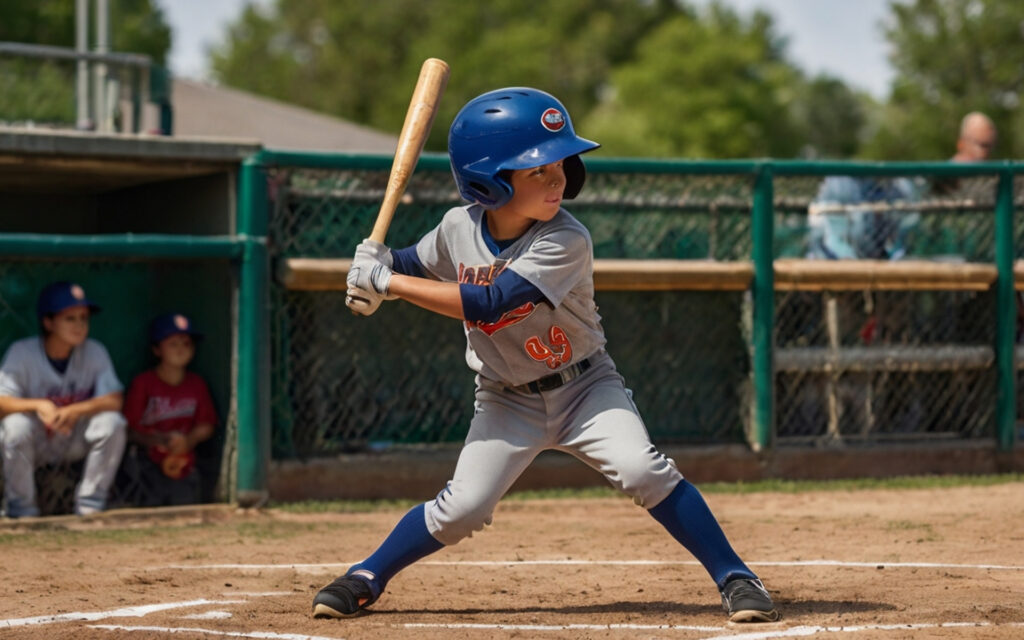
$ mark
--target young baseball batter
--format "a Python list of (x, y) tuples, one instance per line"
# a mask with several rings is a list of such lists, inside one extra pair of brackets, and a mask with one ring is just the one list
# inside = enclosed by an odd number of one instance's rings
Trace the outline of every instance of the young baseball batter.
[(774, 621), (780, 617), (760, 580), (736, 555), (698, 490), (683, 478), (672, 461), (656, 450), (605, 345), (605, 338), (594, 301), (592, 240), (586, 228), (561, 207), (562, 201), (576, 197), (585, 182), (585, 169), (579, 155), (600, 146), (576, 135), (564, 106), (552, 96), (531, 88), (507, 88), (483, 94), (469, 102), (456, 116), (449, 133), (449, 152), (457, 188), (471, 204), (448, 210), (440, 224), (412, 247), (395, 251), (366, 240), (357, 247), (348, 279), (348, 307), (369, 316), (383, 300), (397, 297), (427, 309), (463, 321), (467, 342), (466, 360), (476, 374), (475, 411), (453, 477), (436, 498), (409, 511), (374, 553), (320, 591), (312, 602), (315, 617), (348, 617), (375, 603), (394, 574), (414, 562), (489, 525), (495, 505), (537, 455), (548, 448), (570, 453), (595, 469), (644, 508), (702, 563), (719, 589), (729, 620), (739, 622)]

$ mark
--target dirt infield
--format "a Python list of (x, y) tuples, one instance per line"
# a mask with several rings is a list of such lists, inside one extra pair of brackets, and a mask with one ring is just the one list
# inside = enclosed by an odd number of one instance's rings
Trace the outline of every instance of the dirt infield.
[(798, 637), (867, 639), (930, 638), (1024, 638), (1024, 482), (983, 487), (707, 495), (708, 501), (738, 551), (773, 591), (784, 617), (781, 622), (759, 626), (727, 624), (709, 576), (647, 515), (625, 498), (501, 502), (491, 528), (408, 569), (393, 580), (371, 615), (345, 620), (312, 620), (308, 611), (316, 590), (370, 551), (404, 511), (400, 509), (358, 514), (295, 515), (279, 511), (239, 512), (225, 508), (144, 514), (105, 514), (93, 519), (47, 521), (44, 525), (6, 524), (0, 531), (0, 635), (5, 638), (288, 638), (404, 639), (569, 638), (757, 639)]

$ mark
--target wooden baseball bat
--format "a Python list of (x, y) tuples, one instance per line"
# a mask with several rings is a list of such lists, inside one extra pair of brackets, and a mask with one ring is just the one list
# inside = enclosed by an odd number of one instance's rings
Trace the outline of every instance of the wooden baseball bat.
[(423, 63), (417, 83), (413, 93), (398, 143), (384, 198), (372, 231), (370, 235), (371, 240), (383, 243), (397, 206), (404, 192), (430, 131), (442, 95), (447, 83), (450, 69), (448, 63), (436, 58), (429, 58)]

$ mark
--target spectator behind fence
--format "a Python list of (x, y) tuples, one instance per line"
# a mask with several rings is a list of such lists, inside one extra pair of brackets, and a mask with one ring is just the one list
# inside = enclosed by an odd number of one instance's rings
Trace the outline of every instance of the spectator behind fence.
[(135, 456), (138, 466), (139, 506), (156, 506), (194, 504), (201, 501), (201, 478), (196, 465), (195, 447), (210, 438), (214, 433), (217, 417), (206, 382), (197, 374), (186, 369), (195, 355), (196, 344), (202, 337), (188, 317), (179, 313), (169, 313), (156, 318), (151, 322), (149, 338), (151, 350), (158, 359), (157, 366), (136, 376), (130, 386), (125, 403), (124, 413), (129, 425), (129, 440), (143, 448)]
[(101, 309), (87, 298), (83, 288), (70, 282), (56, 282), (45, 287), (38, 298), (37, 313), (41, 335), (16, 341), (8, 349), (0, 366), (0, 436), (3, 458), (5, 513), (8, 517), (38, 516), (40, 512), (36, 498), (35, 469), (44, 465), (85, 459), (82, 477), (75, 490), (74, 511), (80, 516), (103, 511), (125, 447), (125, 421), (121, 413), (123, 388), (106, 349), (101, 343), (88, 337), (91, 317)]
[(911, 179), (905, 178), (886, 180), (870, 177), (830, 176), (823, 181), (809, 209), (809, 238), (808, 257), (830, 259), (873, 259), (894, 260), (903, 258), (907, 254), (909, 235), (918, 222), (918, 213), (899, 209), (919, 199), (919, 190)]
[(990, 158), (997, 142), (997, 130), (995, 125), (989, 117), (983, 113), (975, 111), (965, 115), (961, 121), (956, 147), (956, 152), (950, 161), (965, 163), (986, 161)]

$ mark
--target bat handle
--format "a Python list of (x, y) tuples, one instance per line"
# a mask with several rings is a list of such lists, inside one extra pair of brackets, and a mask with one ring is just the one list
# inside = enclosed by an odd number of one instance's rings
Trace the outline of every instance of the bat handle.
[(372, 231), (369, 238), (377, 242), (384, 243), (386, 235), (395, 211), (402, 197), (428, 135), (450, 72), (449, 66), (445, 61), (435, 58), (430, 58), (424, 61), (406, 116), (401, 133), (383, 201)]

